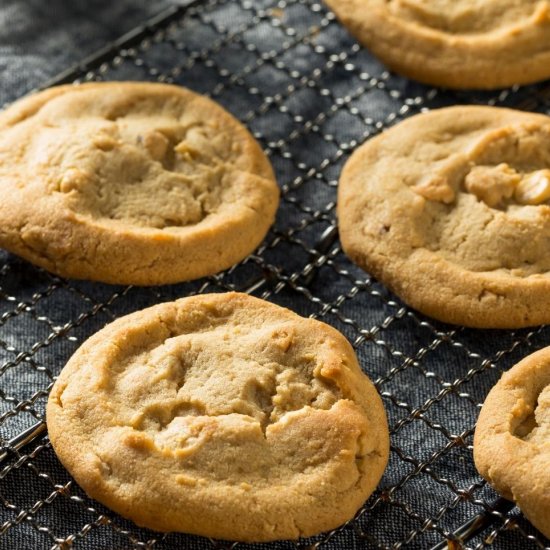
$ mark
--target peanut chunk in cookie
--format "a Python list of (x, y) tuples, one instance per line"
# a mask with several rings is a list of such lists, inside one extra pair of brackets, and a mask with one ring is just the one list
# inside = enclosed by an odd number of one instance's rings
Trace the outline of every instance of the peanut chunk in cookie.
[(174, 149), (177, 154), (188, 160), (192, 160), (201, 157), (206, 152), (211, 151), (212, 147), (211, 142), (205, 134), (203, 130), (199, 128), (192, 128), (186, 132), (185, 139), (176, 145)]
[(506, 163), (502, 163), (496, 166), (475, 166), (466, 177), (465, 182), (465, 187), (468, 192), (473, 194), (480, 200), (484, 202), (491, 207), (495, 207), (503, 204), (504, 200), (511, 198), (514, 194), (515, 189), (521, 178), (519, 174)]
[(90, 174), (85, 171), (75, 168), (70, 168), (64, 173), (59, 185), (59, 190), (63, 193), (68, 193), (74, 190), (78, 190), (92, 180)]
[(517, 186), (514, 193), (514, 198), (518, 203), (526, 205), (538, 205), (548, 201), (550, 198), (550, 170), (546, 169), (533, 172), (522, 179)]
[(455, 199), (455, 193), (451, 186), (448, 184), (447, 179), (443, 176), (438, 175), (434, 177), (424, 179), (419, 183), (411, 188), (412, 190), (426, 199), (447, 204), (452, 203)]
[(166, 156), (170, 143), (167, 137), (159, 131), (153, 130), (144, 135), (142, 138), (143, 144), (151, 156), (152, 160), (161, 161)]

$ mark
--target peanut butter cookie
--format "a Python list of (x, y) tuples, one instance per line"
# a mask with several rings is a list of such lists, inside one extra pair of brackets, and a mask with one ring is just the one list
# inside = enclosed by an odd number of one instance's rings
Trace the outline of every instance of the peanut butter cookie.
[(428, 84), (455, 88), (469, 88), (488, 89), (539, 81), (550, 77), (550, 2), (544, 0), (325, 0), (354, 36), (394, 71)]
[(482, 476), (504, 497), (515, 502), (534, 526), (538, 528), (545, 536), (550, 537), (550, 346), (530, 355), (508, 371), (489, 393), (481, 411), (474, 436), (474, 457), (476, 466)]
[(180, 531), (224, 539), (251, 541), (297, 538), (334, 528), (352, 517), (378, 484), (388, 460), (389, 434), (381, 399), (368, 378), (361, 372), (351, 346), (339, 332), (321, 322), (301, 317), (286, 309), (243, 294), (231, 293), (194, 296), (156, 306), (118, 319), (87, 340), (66, 365), (53, 388), (46, 408), (49, 436), (57, 455), (85, 491), (91, 496), (142, 526), (162, 531)]
[(550, 316), (550, 118), (542, 115), (489, 107), (452, 107), (414, 116), (361, 146), (348, 161), (341, 175), (338, 199), (338, 213), (342, 246), (351, 259), (378, 278), (406, 302), (422, 312), (442, 321), (475, 327), (512, 328), (548, 323)]
[(145, 285), (170, 283), (202, 277), (229, 267), (242, 259), (260, 243), (273, 221), (278, 203), (278, 190), (270, 164), (254, 139), (238, 121), (214, 102), (181, 87), (148, 83), (111, 82), (57, 87), (24, 98), (0, 114), (0, 246), (59, 275), (113, 283)]

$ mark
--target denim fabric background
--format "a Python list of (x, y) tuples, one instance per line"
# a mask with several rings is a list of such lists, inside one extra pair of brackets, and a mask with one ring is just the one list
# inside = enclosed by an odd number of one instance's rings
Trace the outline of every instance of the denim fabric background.
[[(259, 251), (230, 272), (201, 281), (161, 288), (134, 289), (60, 279), (0, 250), (0, 437), (5, 441), (41, 418), (49, 384), (81, 342), (113, 318), (152, 304), (197, 292), (246, 289), (264, 281), (253, 293), (306, 315), (314, 315), (344, 332), (356, 347), (361, 366), (377, 384), (387, 409), (392, 433), (392, 457), (380, 487), (356, 520), (327, 539), (325, 535), (298, 544), (301, 548), (322, 541), (322, 548), (397, 548), (428, 549), (497, 498), (476, 474), (471, 457), (472, 432), (481, 402), (500, 374), (523, 356), (550, 342), (547, 328), (516, 331), (476, 331), (439, 324), (411, 310), (347, 260), (336, 241), (322, 241), (323, 232), (335, 223), (334, 207), (338, 174), (353, 147), (402, 119), (426, 109), (461, 103), (493, 104), (549, 112), (547, 84), (487, 93), (450, 92), (423, 86), (391, 74), (365, 50), (359, 47), (327, 11), (313, 0), (207, 0), (204, 9), (194, 11), (159, 34), (97, 70), (81, 70), (78, 78), (168, 80), (210, 94), (247, 124), (269, 154), (283, 191), (277, 222)], [(0, 549), (76, 548), (97, 549), (148, 548), (208, 548), (225, 545), (198, 537), (161, 535), (135, 527), (86, 497), (56, 459), (45, 438), (0, 467)], [(170, 5), (167, 1), (10, 1), (0, 3), (0, 103), (9, 103)], [(508, 550), (545, 548), (549, 545), (516, 510), (469, 543), (468, 548)], [(295, 548), (294, 542), (252, 546), (268, 549)]]
[(0, 104), (11, 101), (43, 83), (66, 68), (145, 21), (149, 17), (156, 14), (169, 4), (165, 1), (85, 0), (68, 1), (64, 0), (3, 0), (0, 4), (0, 73), (2, 77), (0, 92)]

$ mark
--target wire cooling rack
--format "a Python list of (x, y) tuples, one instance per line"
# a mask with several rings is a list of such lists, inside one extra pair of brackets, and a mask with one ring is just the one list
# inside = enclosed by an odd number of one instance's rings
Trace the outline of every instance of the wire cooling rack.
[(305, 541), (255, 545), (238, 544), (238, 548), (455, 549), (549, 549), (550, 545), (522, 516), (518, 509), (498, 497), (475, 472), (472, 459), (472, 436), (480, 405), (500, 374), (524, 356), (550, 342), (549, 328), (513, 331), (477, 331), (437, 323), (404, 306), (380, 284), (348, 261), (340, 248), (335, 227), (336, 182), (345, 159), (357, 145), (403, 119), (427, 109), (460, 103), (500, 105), (549, 113), (550, 88), (545, 84), (490, 93), (448, 92), (423, 86), (389, 73), (368, 52), (357, 45), (324, 6), (314, 0), (209, 0), (176, 6), (59, 76), (53, 83), (98, 80), (147, 80), (180, 83), (219, 101), (249, 127), (272, 160), (283, 194), (276, 223), (261, 247), (240, 264), (219, 275), (191, 283), (151, 288), (120, 287), (61, 279), (0, 250), (0, 458), (0, 549), (70, 548), (234, 548), (232, 544), (178, 534), (164, 535), (141, 529), (88, 498), (57, 461), (41, 423), (49, 389), (67, 359), (85, 339), (114, 318), (156, 303), (195, 293), (235, 290), (250, 292), (308, 316), (314, 316), (340, 329), (353, 343), (364, 371), (377, 383), (390, 420), (392, 447), (390, 462), (380, 487), (347, 526)]

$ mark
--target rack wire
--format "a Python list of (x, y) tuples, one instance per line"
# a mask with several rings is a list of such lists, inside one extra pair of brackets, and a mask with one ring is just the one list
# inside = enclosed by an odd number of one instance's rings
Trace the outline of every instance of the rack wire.
[(210, 0), (187, 2), (171, 8), (47, 84), (104, 80), (149, 80), (181, 84), (214, 98), (247, 124), (270, 157), (283, 192), (276, 224), (258, 250), (238, 265), (214, 277), (178, 285), (145, 288), (121, 287), (61, 279), (0, 250), (0, 548), (234, 548), (233, 544), (180, 534), (161, 534), (139, 528), (88, 498), (59, 464), (45, 435), (44, 408), (49, 389), (67, 359), (85, 339), (111, 320), (142, 307), (196, 293), (236, 290), (249, 292), (335, 326), (352, 341), (363, 369), (374, 381), (383, 398), (391, 428), (392, 451), (389, 466), (379, 488), (350, 523), (336, 530), (304, 541), (257, 545), (238, 544), (238, 548), (347, 548), (550, 549), (550, 542), (530, 526), (517, 509), (497, 496), (476, 473), (472, 459), (472, 434), (482, 401), (503, 370), (550, 341), (548, 327), (513, 331), (476, 331), (435, 322), (408, 308), (374, 279), (347, 261), (337, 239), (335, 212), (337, 177), (348, 155), (359, 144), (405, 118), (427, 109), (460, 103), (502, 105), (548, 113), (550, 109), (550, 87), (544, 84), (489, 93), (452, 92), (426, 87), (391, 74), (353, 40), (324, 6), (315, 0)]

